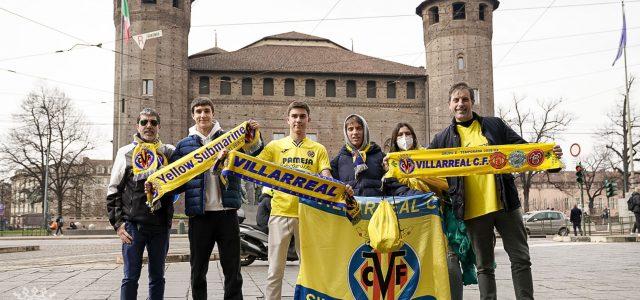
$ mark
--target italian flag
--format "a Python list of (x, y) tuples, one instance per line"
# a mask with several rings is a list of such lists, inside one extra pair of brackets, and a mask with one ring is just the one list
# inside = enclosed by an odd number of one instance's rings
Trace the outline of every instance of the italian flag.
[(129, 42), (128, 41), (131, 36), (131, 30), (130, 15), (127, 0), (121, 0), (121, 10), (123, 31), (122, 33), (124, 37), (125, 41)]

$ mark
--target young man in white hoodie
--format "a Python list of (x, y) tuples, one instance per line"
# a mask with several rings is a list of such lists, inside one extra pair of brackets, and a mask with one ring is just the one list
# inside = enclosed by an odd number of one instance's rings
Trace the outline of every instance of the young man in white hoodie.
[[(224, 299), (242, 299), (242, 279), (240, 271), (240, 244), (237, 211), (240, 207), (242, 202), (240, 179), (232, 176), (227, 179), (227, 186), (223, 185), (218, 175), (212, 170), (208, 170), (192, 179), (176, 190), (176, 193), (185, 193), (185, 213), (189, 218), (189, 228), (188, 233), (190, 249), (191, 283), (193, 299), (207, 299), (207, 285), (206, 278), (210, 256), (215, 245), (217, 244), (224, 276)], [(173, 162), (224, 134), (218, 122), (214, 120), (214, 108), (211, 100), (204, 97), (193, 99), (191, 104), (192, 116), (196, 124), (189, 129), (189, 135), (178, 143), (169, 162)], [(260, 141), (242, 149), (251, 154), (258, 153), (262, 145)], [(249, 127), (254, 130), (259, 129), (259, 123), (250, 120)]]

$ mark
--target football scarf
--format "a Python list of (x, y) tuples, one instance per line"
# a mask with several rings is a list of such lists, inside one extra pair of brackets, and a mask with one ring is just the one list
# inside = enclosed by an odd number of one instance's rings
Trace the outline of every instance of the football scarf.
[(501, 145), (470, 147), (418, 150), (389, 153), (389, 170), (384, 177), (406, 178), (466, 176), (470, 175), (493, 174), (510, 173), (530, 171), (542, 171), (552, 169), (560, 169), (564, 167), (561, 161), (556, 156), (552, 150), (555, 144), (549, 143), (533, 143), (529, 144)]
[(146, 142), (139, 137), (138, 134), (133, 134), (133, 142), (135, 146), (132, 153), (132, 163), (131, 163), (133, 174), (133, 179), (137, 181), (148, 177), (158, 169), (166, 165), (168, 161), (164, 155), (157, 150), (162, 146), (162, 142), (159, 139), (154, 142)]
[[(248, 148), (252, 148), (259, 142), (260, 138), (259, 132), (249, 129), (247, 121), (241, 124), (212, 141), (195, 150), (149, 176), (147, 182), (152, 183), (154, 194), (147, 197), (147, 205), (153, 209), (157, 200), (167, 193), (175, 189), (184, 184), (198, 175), (216, 166), (218, 154), (224, 150), (236, 150), (244, 147)], [(246, 142), (252, 137), (250, 145)]]

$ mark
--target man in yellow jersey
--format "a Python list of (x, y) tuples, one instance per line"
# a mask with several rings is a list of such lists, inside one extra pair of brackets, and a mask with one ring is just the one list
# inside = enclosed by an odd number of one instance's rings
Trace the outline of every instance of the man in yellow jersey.
[[(494, 243), (495, 239), (494, 228), (500, 233), (506, 251), (511, 262), (512, 278), (517, 299), (533, 299), (533, 287), (530, 258), (526, 232), (522, 220), (521, 205), (514, 179), (512, 174), (486, 175), (474, 175), (462, 177), (448, 177), (449, 192), (456, 217), (465, 220), (476, 256), (479, 288), (482, 299), (496, 299), (497, 295), (494, 271)], [(450, 88), (449, 108), (454, 116), (451, 125), (435, 136), (429, 148), (469, 147), (490, 145), (521, 144), (527, 142), (497, 117), (482, 117), (473, 112), (474, 98), (473, 90), (465, 83), (457, 83)], [(557, 157), (562, 157), (562, 149), (558, 145), (553, 149)]]
[[(288, 106), (286, 118), (290, 128), (290, 135), (284, 138), (272, 141), (263, 149), (258, 158), (285, 166), (324, 176), (331, 177), (330, 166), (328, 154), (324, 146), (306, 137), (307, 127), (310, 121), (310, 110), (308, 105), (303, 102), (294, 101)], [(298, 219), (298, 197), (286, 194), (275, 190), (271, 202), (271, 211), (268, 226), (269, 231), (268, 244), (268, 251), (269, 265), (267, 278), (266, 299), (280, 299), (288, 246), (292, 237), (294, 237), (296, 250), (300, 258)]]

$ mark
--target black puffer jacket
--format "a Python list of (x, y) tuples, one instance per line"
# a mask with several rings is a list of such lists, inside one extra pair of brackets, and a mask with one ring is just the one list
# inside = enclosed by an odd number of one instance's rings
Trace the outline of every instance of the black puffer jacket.
[(350, 151), (347, 150), (346, 146), (343, 146), (337, 156), (331, 160), (331, 172), (333, 177), (349, 185), (353, 188), (355, 196), (382, 196), (381, 186), (382, 182), (381, 180), (385, 172), (382, 165), (382, 161), (385, 156), (385, 154), (378, 145), (372, 142), (370, 147), (366, 154), (366, 164), (368, 169), (359, 174), (358, 182), (356, 181), (353, 163), (353, 157)]
[[(473, 116), (480, 124), (483, 135), (487, 138), (489, 145), (522, 144), (527, 142), (508, 126), (501, 118), (493, 117), (480, 117), (474, 111)], [(513, 174), (495, 174), (497, 191), (500, 200), (507, 211), (512, 211), (521, 207)], [(454, 212), (459, 219), (464, 219), (464, 177), (447, 177), (449, 188), (448, 192), (451, 199)], [(455, 119), (453, 119), (452, 124), (434, 137), (429, 147), (431, 149), (456, 147), (460, 147), (461, 143), (460, 136), (457, 131)]]

